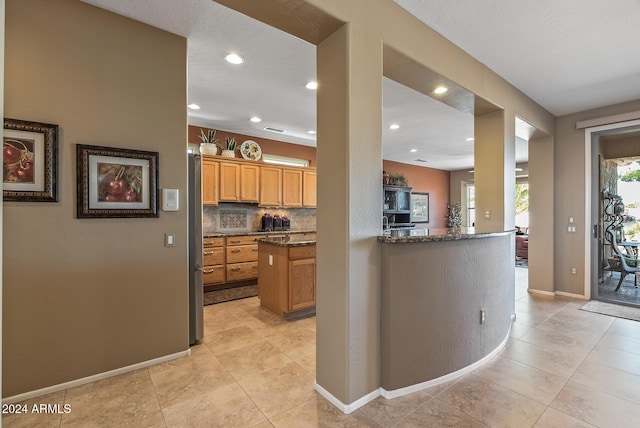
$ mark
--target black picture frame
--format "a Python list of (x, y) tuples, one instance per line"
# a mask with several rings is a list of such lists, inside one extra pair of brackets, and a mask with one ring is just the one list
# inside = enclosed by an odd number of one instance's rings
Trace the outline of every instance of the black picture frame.
[(77, 177), (77, 218), (122, 218), (159, 217), (158, 206), (159, 195), (158, 182), (158, 152), (154, 152), (108, 147), (77, 144), (76, 149)]
[(411, 202), (410, 206), (411, 214), (410, 221), (413, 223), (429, 223), (429, 193), (419, 192), (412, 192), (411, 197)]
[(58, 125), (8, 118), (4, 118), (3, 145), (3, 201), (31, 202), (58, 202)]

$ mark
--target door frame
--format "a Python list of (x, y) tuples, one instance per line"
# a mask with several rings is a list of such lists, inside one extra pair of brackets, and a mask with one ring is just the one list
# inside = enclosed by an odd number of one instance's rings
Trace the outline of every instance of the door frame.
[(597, 257), (598, 252), (597, 241), (593, 236), (593, 226), (599, 224), (599, 216), (598, 212), (599, 204), (599, 198), (593, 196), (594, 192), (592, 186), (594, 181), (599, 184), (598, 178), (593, 176), (599, 172), (594, 170), (593, 163), (598, 161), (598, 153), (597, 149), (594, 145), (593, 137), (600, 134), (619, 129), (640, 126), (640, 119), (621, 121), (614, 121), (615, 117), (603, 118), (603, 120), (611, 119), (611, 122), (596, 126), (589, 127), (590, 124), (584, 123), (585, 126), (581, 126), (581, 122), (576, 123), (576, 128), (585, 128), (585, 216), (587, 228), (584, 234), (585, 241), (584, 280), (584, 295), (586, 300), (591, 300), (593, 288), (598, 286), (598, 278), (597, 263), (593, 263), (593, 257)]

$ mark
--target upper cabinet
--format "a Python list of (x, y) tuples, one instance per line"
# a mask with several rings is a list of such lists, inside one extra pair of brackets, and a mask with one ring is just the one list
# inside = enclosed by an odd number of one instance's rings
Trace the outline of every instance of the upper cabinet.
[(258, 202), (259, 186), (259, 165), (246, 165), (233, 162), (228, 162), (220, 161), (220, 187), (219, 200), (231, 202)]
[(283, 180), (282, 178), (283, 186), (282, 184), (283, 204), (284, 207), (302, 207), (302, 170), (296, 169), (283, 169), (282, 174)]
[(233, 160), (209, 156), (203, 156), (202, 182), (203, 186), (203, 205), (216, 205), (220, 202), (238, 202), (257, 203), (261, 206), (268, 207), (285, 207), (289, 208), (306, 207), (316, 207), (316, 194), (317, 174), (315, 168), (304, 168), (284, 167), (239, 159)]
[(202, 164), (202, 201), (203, 205), (218, 205), (219, 196), (218, 195), (219, 188), (218, 184), (219, 176), (219, 162), (204, 158)]
[(262, 166), (260, 169), (260, 190), (259, 205), (270, 207), (278, 207), (282, 205), (282, 168), (267, 166)]
[(317, 195), (317, 175), (316, 171), (306, 171), (306, 169), (303, 173), (303, 207), (316, 207)]

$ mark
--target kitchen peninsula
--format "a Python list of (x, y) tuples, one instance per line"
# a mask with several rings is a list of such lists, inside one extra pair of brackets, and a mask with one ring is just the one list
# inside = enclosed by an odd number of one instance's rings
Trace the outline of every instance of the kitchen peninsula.
[(262, 308), (284, 319), (288, 319), (311, 315), (315, 314), (316, 296), (316, 240), (315, 235), (288, 235), (284, 237), (275, 237), (260, 239), (258, 243), (258, 295), (260, 299)]
[(382, 387), (390, 398), (402, 394), (411, 388), (432, 386), (464, 374), (495, 353), (506, 343), (514, 310), (514, 256), (515, 248), (513, 231), (480, 233), (472, 228), (456, 229), (434, 229), (402, 230), (378, 237), (381, 247), (381, 361)]

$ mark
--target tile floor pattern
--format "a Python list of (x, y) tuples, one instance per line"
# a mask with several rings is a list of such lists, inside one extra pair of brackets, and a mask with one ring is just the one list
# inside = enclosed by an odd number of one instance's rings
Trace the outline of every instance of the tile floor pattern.
[(4, 427), (106, 427), (343, 427), (640, 427), (640, 323), (577, 310), (584, 302), (560, 297), (546, 297), (527, 293), (527, 269), (516, 269), (516, 319), (507, 345), (501, 353), (481, 368), (455, 381), (392, 400), (378, 398), (350, 415), (343, 414), (313, 391), (315, 364), (315, 318), (286, 323), (260, 310), (256, 297), (205, 307), (205, 342), (192, 349), (192, 356), (34, 399), (29, 403), (71, 404), (71, 413), (60, 415), (14, 415), (2, 418)]

